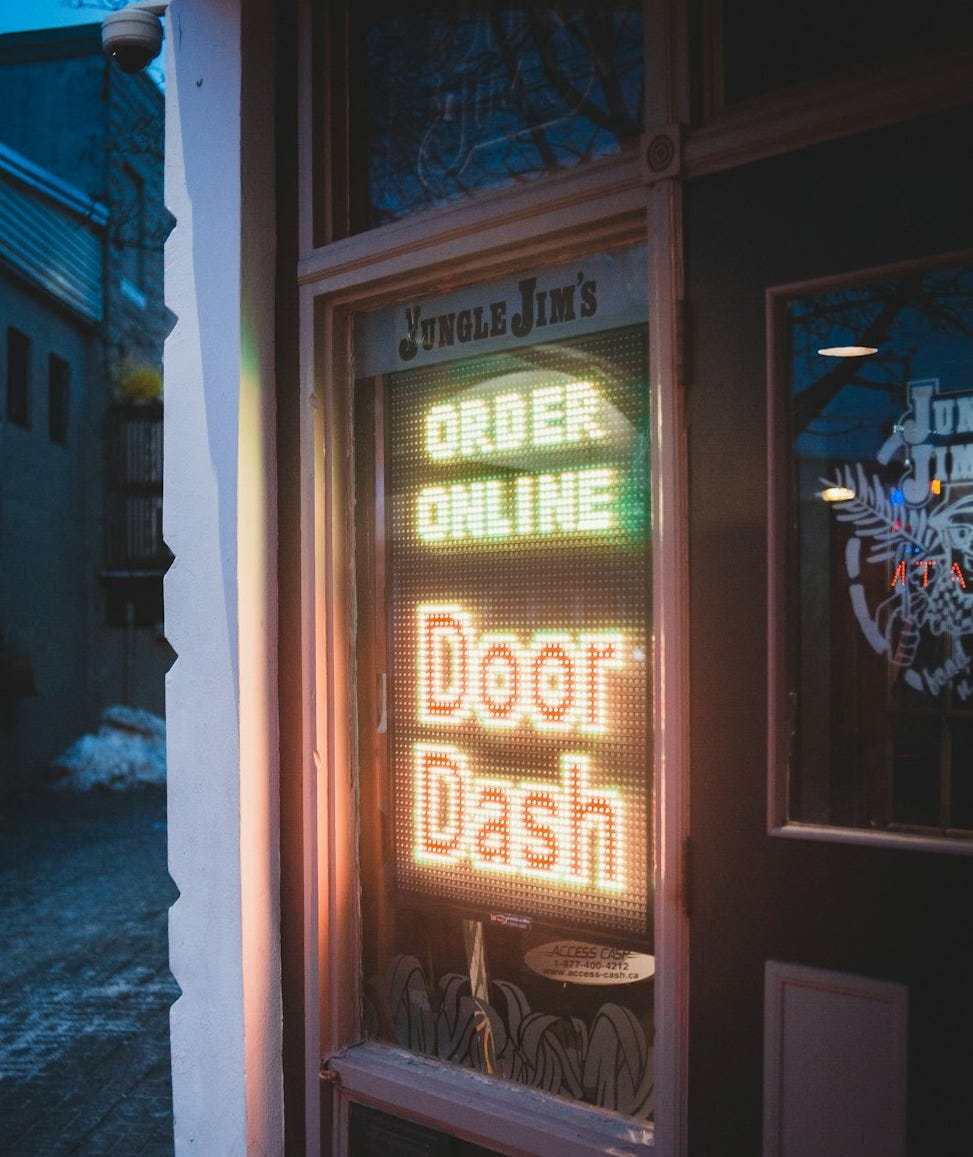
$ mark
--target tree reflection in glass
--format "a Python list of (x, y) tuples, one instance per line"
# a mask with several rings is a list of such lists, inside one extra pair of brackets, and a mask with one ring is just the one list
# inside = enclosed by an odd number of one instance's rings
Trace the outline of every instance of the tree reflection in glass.
[(369, 8), (352, 34), (353, 52), (358, 45), (362, 82), (351, 90), (363, 94), (364, 133), (354, 134), (353, 148), (366, 151), (369, 199), (367, 227), (399, 218), (422, 208), (453, 201), (478, 190), (499, 187), (619, 152), (623, 143), (641, 132), (643, 67), (641, 7), (637, 3), (579, 4), (494, 3), (481, 2)]

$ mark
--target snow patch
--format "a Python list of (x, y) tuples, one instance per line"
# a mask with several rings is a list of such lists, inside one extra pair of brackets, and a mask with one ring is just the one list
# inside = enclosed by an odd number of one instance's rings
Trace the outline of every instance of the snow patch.
[(55, 760), (52, 767), (56, 777), (52, 784), (55, 789), (68, 792), (86, 792), (97, 788), (120, 791), (144, 787), (161, 787), (165, 785), (166, 773), (165, 722), (148, 711), (121, 706), (111, 706), (103, 712), (97, 733), (82, 736)]

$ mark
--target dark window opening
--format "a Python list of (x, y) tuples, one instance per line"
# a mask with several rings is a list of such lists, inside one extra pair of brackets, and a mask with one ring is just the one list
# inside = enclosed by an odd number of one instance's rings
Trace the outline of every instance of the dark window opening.
[(14, 327), (7, 327), (7, 417), (9, 421), (25, 428), (30, 428), (30, 399), (29, 395), (31, 339)]
[(118, 225), (117, 242), (119, 247), (118, 262), (122, 277), (128, 280), (133, 286), (141, 288), (145, 283), (146, 229), (146, 197), (144, 179), (131, 167), (127, 165), (122, 168), (123, 195), (122, 218)]

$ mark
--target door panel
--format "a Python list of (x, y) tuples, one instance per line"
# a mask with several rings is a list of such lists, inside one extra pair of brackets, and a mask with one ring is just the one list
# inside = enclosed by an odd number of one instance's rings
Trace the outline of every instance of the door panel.
[(973, 1125), (967, 1060), (953, 1061), (973, 1024), (969, 977), (973, 968), (973, 939), (967, 914), (973, 889), (973, 858), (935, 852), (789, 841), (767, 834), (767, 488), (783, 481), (766, 477), (766, 293), (769, 288), (956, 250), (973, 244), (973, 216), (967, 145), (973, 125), (967, 108), (835, 142), (692, 183), (686, 188), (687, 286), (693, 322), (692, 378), (689, 394), (691, 503), (692, 783), (693, 895), (691, 972), (690, 1151), (695, 1154), (759, 1153), (761, 1144), (763, 968), (772, 959), (903, 983), (910, 993), (908, 1128), (911, 1154), (960, 1153)]

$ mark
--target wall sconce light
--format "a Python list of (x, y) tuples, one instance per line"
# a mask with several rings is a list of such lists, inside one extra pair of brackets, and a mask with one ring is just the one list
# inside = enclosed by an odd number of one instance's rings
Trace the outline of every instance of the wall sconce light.
[(868, 346), (850, 343), (850, 344), (835, 345), (821, 348), (817, 350), (817, 354), (828, 357), (848, 358), (869, 356), (878, 352), (877, 347)]
[(847, 487), (841, 486), (832, 486), (826, 488), (820, 492), (820, 498), (826, 502), (835, 503), (849, 501), (856, 497), (855, 491)]

